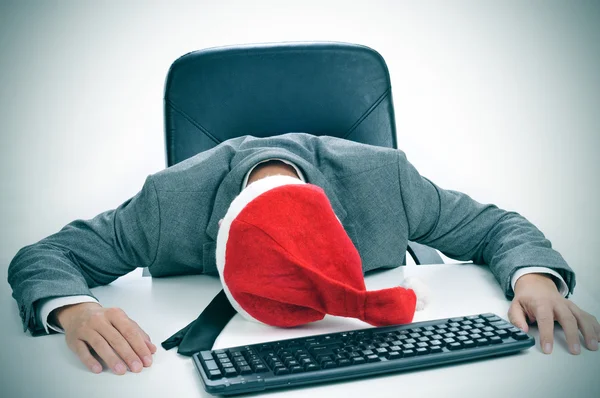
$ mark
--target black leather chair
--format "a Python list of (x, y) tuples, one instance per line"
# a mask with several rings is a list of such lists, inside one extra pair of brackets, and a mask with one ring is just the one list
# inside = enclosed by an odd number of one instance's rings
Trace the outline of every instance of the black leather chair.
[[(164, 98), (166, 148), (167, 167), (173, 165), (198, 153), (209, 149), (230, 138), (246, 135), (265, 137), (290, 132), (301, 132), (338, 137), (366, 144), (397, 148), (394, 112), (389, 72), (382, 56), (371, 48), (359, 45), (333, 42), (294, 42), (220, 47), (191, 52), (177, 59), (171, 66), (166, 79)], [(444, 263), (436, 250), (410, 241), (408, 250), (417, 264)]]

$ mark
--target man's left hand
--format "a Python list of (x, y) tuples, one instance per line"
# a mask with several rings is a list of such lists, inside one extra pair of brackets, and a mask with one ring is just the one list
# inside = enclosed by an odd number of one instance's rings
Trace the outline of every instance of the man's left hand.
[(596, 317), (582, 310), (572, 302), (561, 295), (550, 275), (533, 273), (524, 275), (517, 280), (515, 287), (515, 295), (508, 313), (509, 321), (524, 331), (528, 331), (527, 317), (530, 323), (537, 322), (542, 350), (547, 354), (552, 353), (554, 325), (554, 321), (558, 321), (564, 331), (569, 350), (573, 354), (580, 354), (580, 330), (584, 338), (585, 346), (592, 351), (598, 350), (598, 340), (600, 340), (600, 325)]

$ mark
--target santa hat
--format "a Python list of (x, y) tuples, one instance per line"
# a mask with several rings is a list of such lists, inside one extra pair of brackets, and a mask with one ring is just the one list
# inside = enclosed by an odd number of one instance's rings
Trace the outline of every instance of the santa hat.
[(250, 184), (234, 199), (221, 223), (217, 238), (216, 261), (224, 291), (234, 308), (245, 318), (274, 326), (290, 327), (320, 320), (327, 314), (357, 318), (375, 326), (411, 323), (416, 307), (423, 307), (425, 297), (417, 298), (418, 280), (405, 280), (404, 286), (412, 285), (412, 289), (397, 287), (373, 291), (366, 291), (359, 253), (337, 218), (325, 193), (319, 186), (305, 183), (293, 177), (277, 175), (264, 178)]

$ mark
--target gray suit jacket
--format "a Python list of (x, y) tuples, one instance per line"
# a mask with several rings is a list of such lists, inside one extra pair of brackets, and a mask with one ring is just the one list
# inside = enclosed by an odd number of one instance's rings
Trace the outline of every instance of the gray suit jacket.
[(214, 148), (148, 177), (139, 193), (115, 209), (103, 213), (90, 220), (76, 220), (55, 234), (19, 250), (9, 266), (8, 279), (19, 307), (24, 327), (35, 333), (44, 326), (36, 324), (35, 303), (42, 298), (75, 295), (91, 295), (89, 288), (107, 284), (138, 267), (148, 267), (153, 277), (202, 273), (216, 275), (215, 244), (219, 220), (224, 216), (230, 203), (240, 191), (244, 176), (256, 163), (269, 158), (286, 159), (296, 164), (309, 182), (324, 189), (336, 214), (360, 253), (364, 271), (397, 267), (403, 263), (409, 239), (438, 249), (450, 257), (488, 265), (508, 298), (513, 296), (509, 279), (517, 269), (529, 266), (544, 266), (555, 270), (564, 278), (572, 294), (576, 278), (562, 257), (538, 229), (517, 213), (504, 211), (493, 205), (484, 205), (459, 192), (441, 189), (418, 173), (400, 150), (366, 145), (330, 137), (318, 137), (301, 133), (291, 133), (267, 138), (244, 136), (226, 141)]

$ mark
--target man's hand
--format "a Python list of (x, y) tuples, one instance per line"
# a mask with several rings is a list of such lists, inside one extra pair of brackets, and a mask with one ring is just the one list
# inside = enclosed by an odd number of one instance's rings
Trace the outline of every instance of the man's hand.
[(527, 333), (529, 327), (525, 317), (526, 315), (530, 323), (537, 322), (539, 331), (541, 348), (547, 355), (552, 352), (554, 324), (555, 320), (559, 322), (563, 329), (570, 352), (574, 354), (580, 354), (580, 337), (579, 330), (584, 335), (585, 345), (589, 350), (596, 351), (600, 337), (600, 325), (594, 316), (582, 310), (576, 305), (561, 295), (550, 275), (533, 273), (524, 275), (517, 280), (515, 287), (515, 296), (508, 313), (509, 321)]
[(103, 308), (100, 304), (87, 302), (63, 307), (56, 310), (52, 314), (65, 332), (67, 344), (71, 350), (77, 354), (82, 362), (94, 373), (102, 372), (102, 366), (90, 352), (91, 347), (118, 376), (126, 373), (127, 367), (134, 373), (140, 372), (144, 366), (149, 367), (152, 363), (152, 356), (156, 351), (156, 347), (151, 341), (149, 336), (119, 308)]

